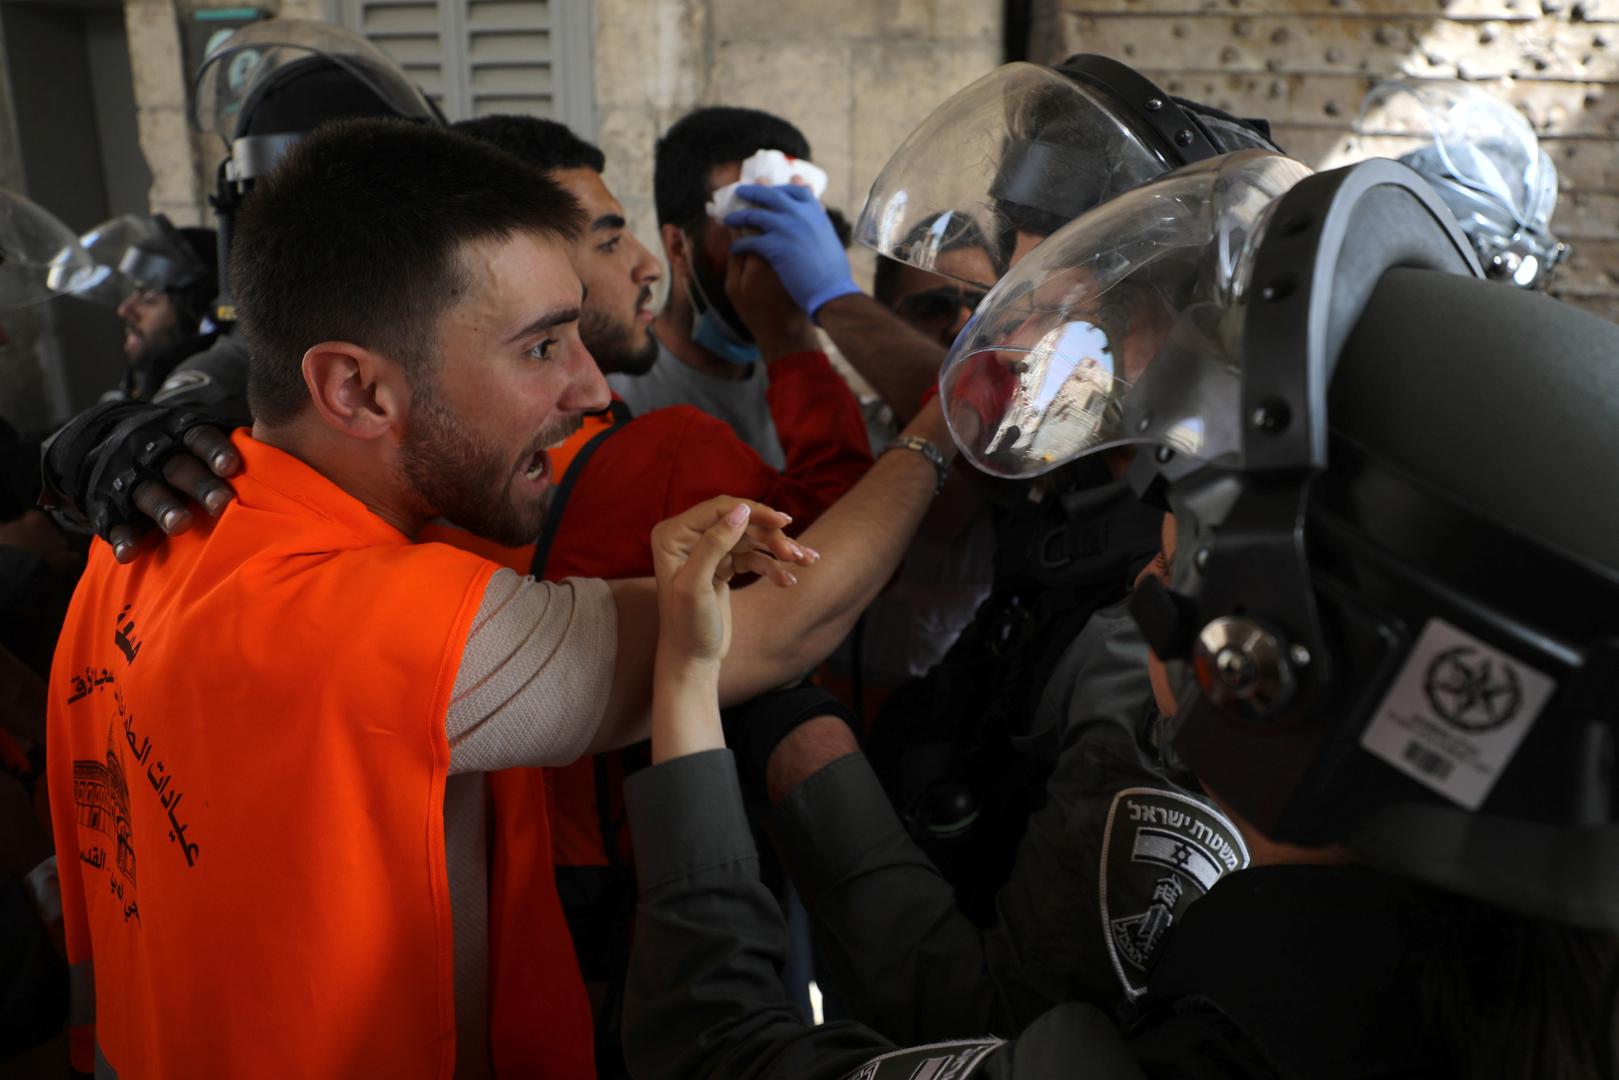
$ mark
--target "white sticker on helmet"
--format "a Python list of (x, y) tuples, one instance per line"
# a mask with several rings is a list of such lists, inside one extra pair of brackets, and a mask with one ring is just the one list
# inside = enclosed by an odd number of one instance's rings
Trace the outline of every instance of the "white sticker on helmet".
[(1360, 739), (1363, 748), (1421, 783), (1470, 810), (1479, 809), (1556, 687), (1553, 679), (1442, 620), (1431, 618)]

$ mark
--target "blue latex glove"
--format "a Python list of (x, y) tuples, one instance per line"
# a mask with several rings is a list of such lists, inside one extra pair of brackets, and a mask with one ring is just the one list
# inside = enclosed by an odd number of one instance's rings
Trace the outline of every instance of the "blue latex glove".
[(795, 302), (813, 319), (821, 307), (835, 298), (860, 291), (852, 278), (846, 254), (823, 207), (808, 188), (796, 184), (774, 186), (745, 184), (737, 189), (737, 195), (755, 205), (729, 214), (725, 219), (726, 226), (756, 228), (761, 232), (734, 240), (730, 249), (735, 254), (758, 254), (770, 264)]

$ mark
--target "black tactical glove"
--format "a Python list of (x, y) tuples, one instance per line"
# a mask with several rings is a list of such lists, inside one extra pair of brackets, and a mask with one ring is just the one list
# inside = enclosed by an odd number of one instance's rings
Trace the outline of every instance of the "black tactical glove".
[(214, 474), (227, 475), (238, 459), (223, 432), (230, 422), (192, 409), (135, 402), (107, 402), (83, 412), (44, 443), (41, 463), (47, 503), (74, 523), (85, 526), (120, 549), (155, 522), (167, 533), (182, 531), (191, 521), (182, 495), (202, 503), (210, 513), (217, 513), (229, 499), (232, 489)]

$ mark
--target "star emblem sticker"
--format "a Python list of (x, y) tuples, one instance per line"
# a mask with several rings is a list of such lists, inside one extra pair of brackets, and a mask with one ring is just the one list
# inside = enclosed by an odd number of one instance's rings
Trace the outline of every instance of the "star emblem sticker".
[(1505, 662), (1498, 666), (1490, 657), (1480, 656), (1470, 646), (1459, 646), (1444, 651), (1433, 659), (1426, 674), (1424, 689), (1430, 705), (1441, 718), (1463, 731), (1484, 732), (1496, 729), (1511, 721), (1518, 711), (1522, 698), (1521, 683), (1513, 667)]

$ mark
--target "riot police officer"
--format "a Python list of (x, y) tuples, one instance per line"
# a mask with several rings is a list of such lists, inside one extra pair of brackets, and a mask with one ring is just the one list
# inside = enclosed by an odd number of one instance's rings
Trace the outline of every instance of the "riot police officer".
[(124, 351), (129, 364), (119, 387), (104, 396), (102, 400), (145, 400), (153, 397), (180, 363), (211, 346), (219, 336), (213, 317), (220, 276), (217, 260), (217, 238), (213, 229), (176, 228), (165, 215), (127, 214), (102, 223), (80, 238), (85, 249), (99, 264), (92, 283), (74, 293), (81, 298), (111, 304), (125, 325)]
[[(1104, 850), (1114, 795), (1132, 787), (1178, 808), (1187, 822), (1218, 833), (1246, 861), (1234, 827), (1157, 744), (1145, 646), (1123, 606), (1130, 581), (1158, 548), (1161, 513), (1139, 503), (1121, 474), (1126, 455), (1117, 451), (994, 478), (990, 494), (997, 546), (994, 590), (940, 664), (889, 699), (864, 744), (864, 752), (797, 784), (856, 743), (836, 722), (799, 732), (832, 704), (811, 688), (795, 689), (733, 712), (730, 722), (746, 782), (768, 788), (775, 845), (819, 924), (818, 977), (859, 1018), (895, 1040), (924, 1040), (964, 1029), (1014, 1033), (1055, 1003), (1078, 999), (1105, 1005), (1135, 991), (1159, 939), (1144, 933), (1110, 953), (1102, 949), (1094, 914), (1046, 899), (1051, 889), (1092, 898), (1094, 913), (1144, 910), (1153, 901), (1156, 879), (1107, 869)], [(1050, 257), (1044, 238), (1074, 216), (1180, 164), (1209, 159), (1221, 148), (1268, 148), (1264, 125), (1173, 99), (1138, 73), (1105, 57), (1074, 56), (1057, 68), (1008, 64), (941, 105), (898, 150), (875, 184), (856, 228), (861, 239), (905, 264), (942, 273), (998, 272)], [(732, 220), (764, 231), (737, 243), (766, 253), (790, 290), (819, 259), (801, 255), (812, 240), (766, 191), (762, 208)], [(916, 870), (861, 877), (844, 872), (875, 835)], [(1212, 874), (1180, 892), (1165, 912), (1178, 916), (1214, 882)], [(1137, 330), (1164, 316), (1148, 304), (1136, 304)], [(987, 252), (991, 259), (953, 259), (963, 243)]]
[[(1436, 195), (1414, 172), (1382, 160), (1314, 176), (1284, 158), (1249, 152), (1191, 167), (1121, 197), (1060, 230), (1001, 282), (952, 351), (940, 386), (956, 443), (973, 464), (1001, 475), (1034, 475), (1111, 446), (1133, 445), (1132, 486), (1169, 512), (1161, 565), (1138, 586), (1132, 609), (1153, 649), (1166, 741), (1236, 826), (1253, 865), (1222, 874), (1184, 916), (1163, 917), (1175, 894), (1237, 857), (1222, 834), (1182, 819), (1175, 804), (1119, 793), (1109, 866), (1154, 875), (1162, 892), (1143, 911), (1111, 912), (1097, 945), (1163, 938), (1133, 1001), (1112, 1016), (1083, 1004), (1052, 1008), (1011, 1042), (976, 1036), (898, 1051), (852, 1022), (805, 1029), (771, 989), (780, 918), (757, 880), (726, 751), (675, 756), (630, 781), (643, 894), (625, 1044), (639, 1076), (1545, 1076), (1594, 1077), (1610, 1068), (1619, 889), (1612, 870), (1619, 651), (1611, 613), (1619, 594), (1619, 438), (1612, 420), (1619, 328), (1531, 293), (1483, 281), (1470, 245)], [(886, 856), (880, 831), (843, 870), (857, 878)], [(1050, 905), (1089, 905), (1090, 897), (1049, 895)]]
[(1547, 289), (1557, 267), (1571, 251), (1549, 228), (1558, 197), (1558, 172), (1526, 118), (1511, 106), (1474, 85), (1457, 80), (1401, 79), (1380, 83), (1364, 99), (1355, 127), (1360, 137), (1416, 136), (1425, 142), (1398, 158), (1425, 177), (1448, 205), (1472, 243), (1487, 276), (1525, 288)]
[[(97, 406), (75, 418), (52, 438), (45, 456), (45, 478), (58, 504), (79, 509), (95, 531), (110, 541), (121, 559), (133, 558), (137, 534), (150, 520), (169, 533), (187, 528), (192, 511), (178, 498), (185, 494), (216, 514), (230, 498), (230, 489), (208, 472), (230, 475), (238, 462), (224, 435), (208, 424), (229, 428), (252, 421), (246, 399), (247, 353), (229, 329), (236, 317), (227, 282), (221, 278), (210, 318), (223, 334), (173, 367), (149, 395), (154, 409), (128, 403)], [(275, 18), (243, 27), (210, 53), (195, 77), (195, 121), (199, 129), (220, 139), (225, 149), (212, 202), (218, 214), (219, 267), (227, 266), (234, 216), (257, 178), (267, 174), (285, 150), (324, 121), (352, 117), (398, 117), (428, 124), (442, 124), (442, 116), (399, 65), (354, 31), (319, 21)]]

